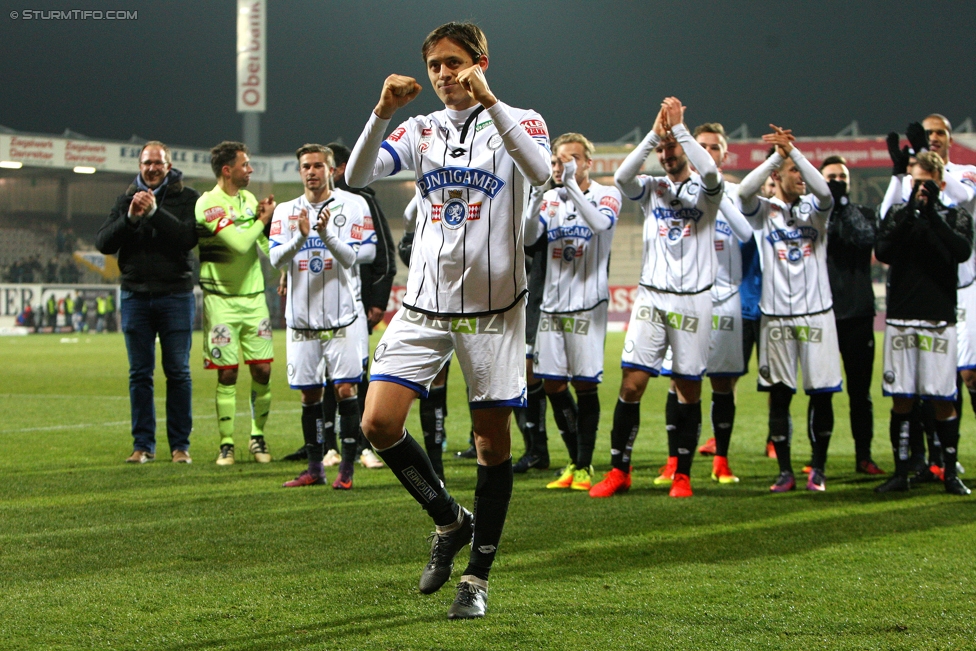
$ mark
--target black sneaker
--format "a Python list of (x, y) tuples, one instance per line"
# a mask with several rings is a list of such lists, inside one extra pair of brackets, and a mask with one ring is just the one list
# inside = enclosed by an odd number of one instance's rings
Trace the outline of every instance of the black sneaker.
[(453, 560), (457, 553), (465, 546), (471, 542), (473, 534), (473, 517), (471, 513), (461, 506), (461, 525), (453, 531), (439, 535), (435, 530), (428, 539), (431, 543), (430, 561), (424, 568), (419, 583), (419, 591), (424, 594), (432, 594), (441, 588), (450, 578), (453, 567)]
[(448, 619), (470, 619), (484, 617), (486, 613), (487, 589), (487, 583), (472, 576), (464, 576), (458, 585), (455, 599), (448, 612)]
[(460, 459), (477, 459), (477, 451), (474, 445), (471, 445), (467, 450), (455, 452), (455, 458)]
[(513, 473), (522, 474), (527, 472), (531, 468), (538, 466), (540, 458), (530, 453), (522, 456), (513, 466)]
[(921, 466), (916, 470), (912, 479), (911, 478), (911, 483), (917, 484), (928, 483), (933, 483), (937, 481), (937, 477), (928, 466)]
[(305, 446), (303, 444), (299, 449), (294, 452), (283, 457), (282, 458), (283, 461), (306, 461), (308, 458), (308, 452)]
[(877, 493), (902, 492), (906, 492), (910, 490), (910, 482), (907, 476), (896, 474), (873, 490)]
[(944, 484), (946, 493), (962, 496), (967, 496), (971, 494), (971, 490), (956, 476), (951, 476), (946, 478)]

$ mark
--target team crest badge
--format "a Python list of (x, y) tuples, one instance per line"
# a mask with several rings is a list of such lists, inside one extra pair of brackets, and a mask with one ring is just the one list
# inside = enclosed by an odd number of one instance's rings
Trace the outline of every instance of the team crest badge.
[(322, 272), (324, 268), (324, 261), (321, 256), (321, 252), (317, 251), (312, 252), (313, 257), (308, 262), (308, 268), (311, 273), (318, 274)]
[(453, 230), (461, 227), (467, 219), (468, 208), (467, 204), (462, 198), (462, 191), (458, 190), (450, 190), (448, 192), (450, 199), (443, 205), (442, 212), (442, 224), (446, 227)]
[(340, 214), (333, 217), (331, 221), (335, 224), (336, 227), (340, 228), (344, 226), (346, 222), (346, 217)]
[(788, 250), (787, 257), (790, 262), (798, 262), (802, 257), (802, 253), (798, 247), (792, 247)]

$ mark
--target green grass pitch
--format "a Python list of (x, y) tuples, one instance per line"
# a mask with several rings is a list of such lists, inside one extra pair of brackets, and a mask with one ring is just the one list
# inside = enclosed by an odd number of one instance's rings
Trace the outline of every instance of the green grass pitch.
[[(845, 395), (835, 399), (836, 423), (824, 494), (767, 494), (777, 466), (761, 455), (766, 429), (765, 396), (756, 393), (754, 374), (741, 381), (730, 460), (742, 483), (723, 487), (709, 481), (710, 461), (699, 456), (691, 473), (695, 498), (676, 501), (650, 483), (667, 454), (662, 420), (666, 381), (653, 379), (643, 404), (633, 489), (627, 495), (599, 501), (577, 492), (544, 490), (551, 471), (516, 476), (514, 497), (490, 589), (488, 618), (479, 621), (447, 622), (454, 582), (433, 596), (420, 596), (415, 585), (427, 557), (429, 521), (387, 470), (357, 470), (353, 492), (322, 487), (284, 490), (279, 485), (299, 473), (302, 464), (278, 462), (260, 466), (247, 458), (246, 378), (238, 395), (238, 464), (228, 468), (215, 467), (214, 374), (201, 370), (199, 333), (193, 348), (195, 426), (190, 467), (169, 463), (163, 427), (158, 461), (138, 467), (123, 463), (130, 450), (126, 352), (120, 335), (0, 337), (2, 420), (0, 427), (0, 649), (603, 649), (975, 649), (976, 640), (976, 500), (948, 496), (935, 484), (898, 496), (877, 496), (870, 490), (879, 482), (855, 474)], [(272, 414), (266, 431), (273, 455), (282, 456), (301, 445), (298, 394), (286, 388), (284, 338), (276, 332)], [(609, 433), (619, 376), (620, 333), (609, 335), (596, 462), (601, 473), (608, 468)], [(460, 372), (453, 372), (450, 387), (449, 443), (452, 452), (466, 446), (468, 424)], [(887, 436), (889, 402), (882, 398), (876, 371), (874, 456), (885, 469), (892, 465)], [(447, 485), (470, 508), (475, 480), (473, 462), (447, 461)], [(793, 406), (798, 467), (809, 452), (804, 423), (806, 399), (799, 395)], [(961, 462), (976, 469), (973, 438), (976, 426), (966, 399)], [(549, 413), (550, 447), (555, 463), (566, 463), (566, 454)], [(157, 369), (157, 411), (163, 418), (165, 380)], [(407, 426), (420, 437), (415, 409)], [(515, 456), (523, 447), (515, 430)]]

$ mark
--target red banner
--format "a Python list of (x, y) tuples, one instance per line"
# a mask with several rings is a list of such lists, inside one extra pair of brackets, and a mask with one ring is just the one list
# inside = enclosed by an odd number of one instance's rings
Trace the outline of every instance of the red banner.
[[(892, 166), (885, 140), (880, 138), (869, 140), (798, 140), (797, 146), (808, 160), (818, 167), (825, 158), (834, 155), (844, 156), (849, 168), (887, 168)], [(762, 142), (734, 142), (729, 144), (729, 157), (722, 170), (731, 171), (752, 171), (766, 159), (769, 145)], [(976, 165), (976, 151), (956, 142), (951, 147), (951, 159), (953, 163)], [(901, 145), (906, 145), (908, 141), (903, 141)]]

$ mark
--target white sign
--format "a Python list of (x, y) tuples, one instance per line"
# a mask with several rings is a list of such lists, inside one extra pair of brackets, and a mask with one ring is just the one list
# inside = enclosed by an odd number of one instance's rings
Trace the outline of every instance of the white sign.
[(238, 0), (237, 33), (237, 112), (264, 112), (266, 105), (266, 0)]

